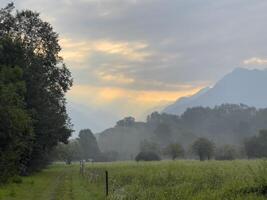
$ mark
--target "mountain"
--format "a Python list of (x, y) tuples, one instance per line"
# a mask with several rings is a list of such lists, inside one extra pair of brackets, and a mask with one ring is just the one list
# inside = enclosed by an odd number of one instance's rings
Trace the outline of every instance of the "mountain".
[(189, 97), (184, 97), (179, 99), (174, 103), (166, 107), (162, 112), (173, 114), (181, 114), (188, 108), (199, 106), (203, 106), (212, 107), (226, 103), (237, 104), (244, 104), (258, 108), (263, 108), (267, 107), (267, 93), (263, 91), (267, 85), (267, 69), (261, 70), (256, 69), (252, 70), (243, 68), (237, 68), (230, 73), (226, 75), (214, 85), (214, 87), (209, 88), (205, 88), (201, 90), (196, 94)]

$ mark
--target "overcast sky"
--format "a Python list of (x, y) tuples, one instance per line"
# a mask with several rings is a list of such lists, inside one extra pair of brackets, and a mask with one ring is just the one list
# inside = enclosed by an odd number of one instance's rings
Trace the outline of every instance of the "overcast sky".
[[(110, 112), (118, 117), (130, 115), (140, 118), (149, 110), (159, 106), (165, 105), (175, 100), (179, 97), (191, 94), (206, 86), (212, 85), (219, 79), (236, 67), (265, 68), (267, 61), (267, 0), (145, 0), (14, 0), (17, 9), (28, 8), (40, 12), (43, 19), (51, 23), (60, 36), (60, 42), (63, 49), (62, 54), (74, 77), (74, 86), (68, 94), (68, 101), (74, 103), (98, 110)], [(1, 0), (0, 4), (2, 8), (9, 1)]]

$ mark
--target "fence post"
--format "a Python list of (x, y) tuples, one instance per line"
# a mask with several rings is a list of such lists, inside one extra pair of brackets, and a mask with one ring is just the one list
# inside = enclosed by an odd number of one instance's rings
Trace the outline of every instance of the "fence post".
[(84, 167), (85, 163), (84, 160), (80, 160), (80, 175), (84, 176)]
[(84, 176), (84, 170), (85, 172), (84, 167), (85, 163), (83, 159), (82, 164), (82, 176)]
[(108, 178), (108, 171), (105, 171), (105, 186), (106, 192), (106, 196), (108, 196), (109, 191)]
[(82, 161), (80, 159), (80, 176), (82, 173)]

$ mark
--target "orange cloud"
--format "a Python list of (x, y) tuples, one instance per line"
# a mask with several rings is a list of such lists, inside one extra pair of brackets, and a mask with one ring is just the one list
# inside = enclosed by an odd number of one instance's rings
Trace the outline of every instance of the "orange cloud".
[(144, 91), (130, 90), (114, 87), (98, 87), (86, 85), (75, 85), (72, 89), (68, 94), (68, 99), (75, 102), (81, 102), (90, 106), (94, 106), (103, 108), (107, 110), (114, 110), (123, 116), (127, 115), (131, 115), (138, 118), (143, 115), (146, 110), (149, 110), (157, 106), (161, 106), (166, 105), (174, 101), (178, 98), (185, 96), (192, 95), (198, 91), (203, 87), (193, 87), (190, 89), (186, 89), (179, 91)]
[(120, 74), (115, 75), (109, 74), (107, 74), (103, 72), (98, 72), (98, 75), (101, 80), (107, 82), (115, 82), (121, 84), (127, 84), (134, 83), (135, 80), (132, 78), (124, 76), (126, 75)]
[[(84, 40), (71, 40), (73, 39), (63, 37), (59, 42), (62, 48), (61, 55), (65, 60), (65, 61), (77, 64), (85, 63), (93, 52), (102, 52), (108, 54), (118, 55), (127, 60), (132, 61), (142, 61), (148, 56), (152, 54), (144, 50), (149, 46), (145, 43), (141, 42), (125, 42), (121, 41), (101, 40), (96, 40), (92, 41)], [(77, 67), (77, 65), (74, 66)]]

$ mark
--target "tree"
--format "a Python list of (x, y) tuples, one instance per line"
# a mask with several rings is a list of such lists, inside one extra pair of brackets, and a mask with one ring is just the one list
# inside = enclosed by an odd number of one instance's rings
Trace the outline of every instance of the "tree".
[[(0, 37), (9, 37), (14, 41), (19, 41), (23, 49), (23, 59), (16, 59), (12, 54), (10, 57), (8, 51), (4, 52), (7, 58), (0, 61), (0, 64), (17, 65), (22, 67), (23, 73), (23, 78), (26, 88), (25, 101), (26, 109), (30, 111), (34, 129), (34, 133), (33, 150), (27, 165), (32, 170), (41, 169), (48, 161), (50, 151), (60, 142), (67, 143), (67, 140), (71, 134), (71, 124), (66, 111), (66, 106), (65, 93), (68, 91), (72, 84), (71, 74), (63, 62), (63, 59), (58, 55), (61, 49), (58, 40), (58, 34), (54, 32), (52, 26), (48, 23), (41, 20), (38, 13), (27, 10), (18, 11), (13, 15), (14, 6), (11, 2), (6, 8), (0, 10)], [(9, 57), (15, 58), (11, 60)]]
[(72, 161), (77, 161), (81, 160), (81, 151), (79, 143), (76, 139), (68, 141), (70, 142), (67, 143), (69, 144), (59, 143), (53, 152), (53, 154), (54, 160), (65, 161), (67, 165), (68, 164), (71, 164)]
[(135, 160), (138, 161), (158, 161), (160, 160), (160, 156), (157, 154), (153, 152), (141, 152), (136, 156)]
[(154, 133), (158, 142), (163, 146), (165, 146), (170, 143), (171, 139), (171, 131), (170, 127), (167, 124), (162, 123), (158, 124), (158, 125), (154, 131)]
[(151, 114), (147, 116), (147, 123), (150, 124), (160, 124), (161, 122), (161, 116), (158, 112), (155, 112), (151, 113)]
[(101, 156), (101, 152), (99, 148), (95, 137), (91, 131), (90, 129), (84, 129), (79, 132), (79, 136), (78, 140), (81, 148), (82, 158), (86, 160), (91, 159), (95, 159), (93, 160), (98, 161)]
[(12, 41), (11, 38), (0, 38), (0, 123), (0, 172), (0, 182), (5, 182), (10, 177), (17, 174), (25, 174), (26, 169), (26, 165), (29, 159), (32, 148), (33, 134), (33, 129), (31, 117), (25, 107), (24, 98), (26, 92), (25, 83), (23, 80), (23, 71), (21, 67), (12, 65), (10, 61), (14, 59), (20, 60), (23, 53), (20, 44)]
[(125, 117), (124, 119), (120, 120), (116, 123), (116, 126), (125, 127), (129, 127), (133, 125), (134, 125), (135, 122), (135, 118), (131, 117)]
[(146, 140), (145, 140), (141, 142), (140, 145), (140, 151), (143, 152), (153, 152), (159, 154), (160, 154), (160, 148), (159, 144), (158, 144), (154, 142), (150, 142)]
[(250, 138), (248, 138), (245, 142), (245, 150), (248, 157), (249, 158), (262, 158), (267, 157), (267, 130), (260, 130), (258, 136), (254, 136)]
[(170, 157), (174, 160), (179, 157), (183, 157), (184, 155), (184, 148), (178, 143), (172, 143), (170, 144), (165, 148), (164, 153), (167, 155), (172, 156)]
[(192, 148), (193, 152), (198, 156), (199, 156), (200, 161), (202, 161), (206, 159), (210, 160), (214, 153), (214, 144), (209, 140), (205, 138), (199, 138), (193, 143)]
[(223, 145), (223, 146), (216, 149), (215, 155), (215, 159), (218, 160), (234, 160), (237, 156), (237, 152), (235, 147), (231, 145)]

